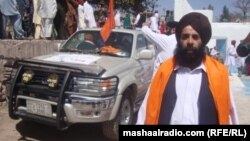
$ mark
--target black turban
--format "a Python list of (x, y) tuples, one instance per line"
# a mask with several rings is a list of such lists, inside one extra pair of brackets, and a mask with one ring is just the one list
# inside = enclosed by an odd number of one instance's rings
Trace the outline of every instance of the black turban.
[(168, 23), (167, 21), (167, 26), (171, 28), (176, 28), (178, 24), (178, 22), (174, 21), (169, 21)]
[(205, 46), (207, 44), (211, 37), (212, 32), (211, 30), (211, 26), (209, 21), (207, 17), (204, 15), (200, 13), (194, 12), (187, 14), (183, 16), (180, 20), (178, 26), (177, 24), (176, 33), (176, 38), (178, 43), (179, 43), (181, 35), (183, 28), (189, 25), (197, 32), (198, 32), (201, 38), (203, 46)]

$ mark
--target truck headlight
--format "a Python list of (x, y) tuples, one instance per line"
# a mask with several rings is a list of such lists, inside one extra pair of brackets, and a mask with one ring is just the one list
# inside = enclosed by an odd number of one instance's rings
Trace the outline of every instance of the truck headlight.
[(48, 84), (49, 87), (52, 88), (56, 88), (58, 85), (59, 76), (57, 74), (53, 73), (51, 74), (50, 74), (47, 80)]
[(25, 71), (22, 75), (22, 81), (26, 84), (31, 81), (34, 75), (34, 72), (32, 70), (29, 70)]
[(116, 77), (102, 79), (96, 78), (88, 78), (74, 77), (73, 80), (73, 91), (75, 92), (85, 94), (83, 95), (90, 94), (107, 95), (115, 94), (115, 93), (117, 89), (118, 82), (118, 78)]

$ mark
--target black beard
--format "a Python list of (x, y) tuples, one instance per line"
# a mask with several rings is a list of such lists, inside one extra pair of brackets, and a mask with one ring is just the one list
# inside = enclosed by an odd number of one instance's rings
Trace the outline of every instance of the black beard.
[[(205, 57), (205, 47), (201, 46), (197, 48), (196, 48), (192, 46), (185, 47), (185, 48), (180, 45), (179, 44), (176, 50), (175, 57), (177, 64), (182, 65), (180, 66), (188, 67), (192, 69), (193, 69), (199, 66), (202, 62)], [(188, 52), (191, 51), (193, 52)]]

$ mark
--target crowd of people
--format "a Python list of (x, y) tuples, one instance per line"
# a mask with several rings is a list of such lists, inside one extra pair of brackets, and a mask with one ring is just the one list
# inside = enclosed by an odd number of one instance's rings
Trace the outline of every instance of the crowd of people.
[[(96, 4), (92, 3), (92, 0), (25, 0), (0, 0), (0, 39), (59, 39), (66, 39), (72, 34), (77, 31), (85, 28), (102, 27), (104, 24), (108, 16), (108, 6), (107, 1), (102, 0)], [(165, 20), (160, 20), (159, 16), (158, 11), (153, 12), (149, 12), (137, 11), (136, 13), (126, 12), (119, 9), (115, 9), (115, 27), (118, 28), (131, 29), (135, 29), (142, 28), (142, 24), (146, 21), (150, 21), (150, 28), (155, 32), (161, 33), (168, 34), (168, 29), (167, 22), (173, 20), (173, 11), (167, 10)]]

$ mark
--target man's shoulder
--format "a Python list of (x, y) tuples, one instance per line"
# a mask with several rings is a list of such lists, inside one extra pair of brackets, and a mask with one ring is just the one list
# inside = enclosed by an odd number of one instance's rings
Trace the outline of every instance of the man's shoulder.
[(206, 59), (209, 65), (214, 68), (214, 72), (216, 70), (218, 70), (218, 72), (223, 72), (223, 74), (226, 70), (227, 72), (227, 67), (225, 65), (218, 61), (213, 58), (212, 58), (208, 56), (206, 56)]

